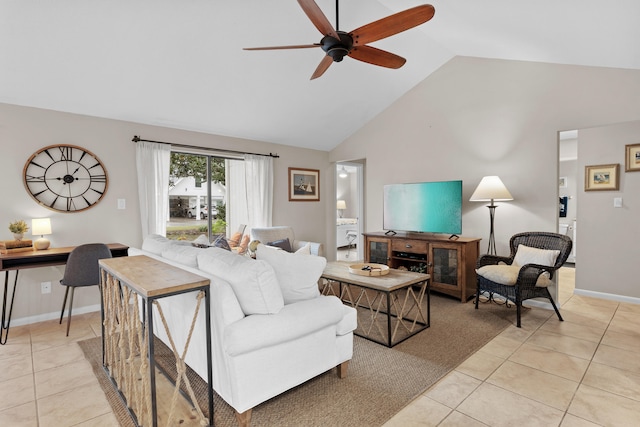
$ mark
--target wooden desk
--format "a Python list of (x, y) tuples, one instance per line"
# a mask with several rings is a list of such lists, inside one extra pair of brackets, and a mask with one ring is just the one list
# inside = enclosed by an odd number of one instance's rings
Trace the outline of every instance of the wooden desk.
[[(209, 291), (210, 280), (206, 278), (143, 255), (124, 258), (100, 260), (102, 291), (102, 318), (103, 366), (117, 390), (126, 403), (129, 411), (138, 425), (157, 427), (158, 421), (158, 408), (156, 400), (156, 370), (154, 352), (154, 308), (161, 319), (176, 359), (177, 376), (174, 393), (166, 423), (170, 426), (176, 405), (176, 397), (180, 391), (180, 383), (184, 382), (187, 392), (200, 419), (200, 425), (213, 426), (212, 360)], [(209, 419), (207, 419), (198, 405), (195, 394), (186, 376), (186, 364), (184, 360), (203, 298), (205, 311), (207, 362), (208, 401)], [(188, 292), (198, 292), (190, 330), (183, 351), (179, 353), (166, 323), (159, 299)]]
[[(70, 253), (76, 246), (71, 247), (53, 248), (45, 250), (12, 253), (10, 254), (0, 254), (0, 271), (5, 271), (4, 291), (2, 307), (2, 312), (0, 336), (0, 344), (4, 345), (8, 338), (9, 330), (18, 277), (19, 270), (32, 268), (36, 268), (50, 266), (65, 265)], [(107, 245), (111, 251), (113, 257), (118, 257), (127, 256), (128, 246), (117, 243), (111, 243)], [(13, 290), (9, 291), (9, 271), (15, 271), (15, 277), (13, 283)], [(11, 294), (11, 296), (7, 313), (7, 305), (9, 294)]]

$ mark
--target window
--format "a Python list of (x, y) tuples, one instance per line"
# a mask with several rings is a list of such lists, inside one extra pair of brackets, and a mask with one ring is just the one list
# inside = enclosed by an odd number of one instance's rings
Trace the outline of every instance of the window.
[(228, 199), (226, 183), (226, 166), (229, 161), (242, 162), (238, 160), (230, 160), (208, 155), (172, 152), (170, 160), (169, 199), (169, 220), (167, 224), (167, 237), (171, 239), (192, 241), (202, 234), (210, 236), (221, 234), (227, 235), (227, 211)]

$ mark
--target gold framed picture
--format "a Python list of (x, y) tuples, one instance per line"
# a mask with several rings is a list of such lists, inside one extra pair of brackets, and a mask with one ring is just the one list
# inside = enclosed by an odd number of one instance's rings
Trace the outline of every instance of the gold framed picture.
[(595, 165), (585, 166), (585, 191), (615, 191), (619, 190), (619, 164), (608, 164), (606, 165)]
[(625, 171), (628, 172), (636, 171), (640, 171), (640, 144), (634, 144), (630, 145), (626, 145), (625, 148), (626, 155), (625, 158)]
[(319, 184), (319, 170), (311, 169), (296, 168), (288, 167), (289, 175), (288, 179), (289, 189), (289, 201), (320, 201)]

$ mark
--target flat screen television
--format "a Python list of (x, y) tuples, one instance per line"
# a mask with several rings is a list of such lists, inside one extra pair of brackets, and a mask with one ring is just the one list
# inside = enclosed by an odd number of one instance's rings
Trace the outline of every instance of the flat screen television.
[(462, 180), (456, 181), (426, 182), (419, 183), (391, 184), (384, 186), (383, 210), (383, 229), (389, 231), (422, 232), (431, 233), (462, 234)]

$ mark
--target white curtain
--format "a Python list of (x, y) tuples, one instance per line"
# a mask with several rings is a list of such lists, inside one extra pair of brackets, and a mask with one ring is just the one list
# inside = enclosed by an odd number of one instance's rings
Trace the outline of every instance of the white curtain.
[(249, 224), (252, 227), (267, 227), (272, 225), (273, 187), (273, 157), (245, 154), (244, 156), (246, 193)]
[(136, 161), (138, 181), (138, 189), (143, 240), (148, 234), (156, 234), (165, 235), (169, 211), (169, 205), (168, 194), (171, 145), (140, 141), (136, 143)]

